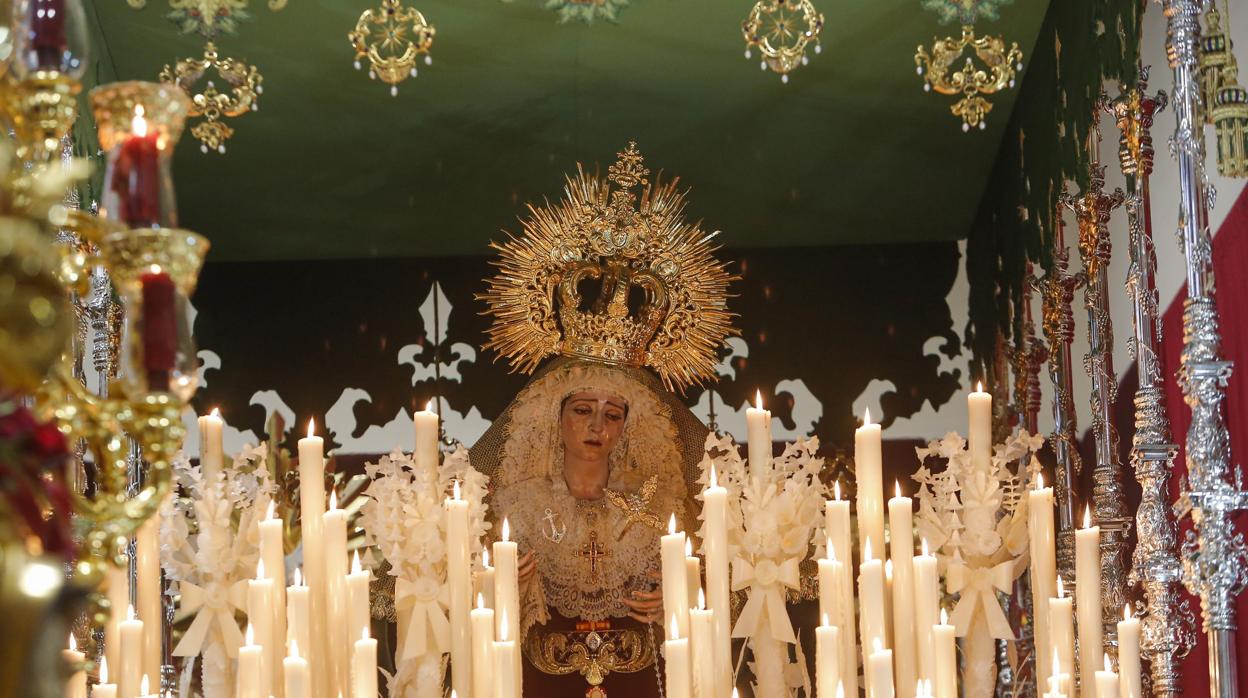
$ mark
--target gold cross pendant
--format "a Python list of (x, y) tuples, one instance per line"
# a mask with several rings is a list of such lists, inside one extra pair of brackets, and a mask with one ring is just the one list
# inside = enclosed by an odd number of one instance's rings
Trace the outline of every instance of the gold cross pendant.
[(573, 554), (577, 557), (589, 560), (590, 574), (596, 576), (598, 572), (598, 561), (602, 558), (610, 557), (613, 554), (598, 542), (598, 535), (596, 530), (591, 530), (588, 543), (582, 546), (580, 550)]

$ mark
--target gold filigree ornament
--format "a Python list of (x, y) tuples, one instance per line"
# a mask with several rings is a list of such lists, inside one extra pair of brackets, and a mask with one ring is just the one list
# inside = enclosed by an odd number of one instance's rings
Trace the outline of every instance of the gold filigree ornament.
[[(1239, 85), (1237, 61), (1231, 50), (1232, 45), (1229, 33), (1222, 25), (1222, 15), (1218, 11), (1215, 3), (1211, 3), (1205, 17), (1207, 27), (1201, 38), (1201, 88), (1206, 110), (1207, 121), (1215, 126), (1217, 137), (1217, 162), (1219, 174), (1226, 177), (1248, 177), (1248, 91)], [(1225, 12), (1229, 19), (1229, 3)]]
[(398, 0), (382, 0), (379, 8), (364, 10), (354, 29), (347, 35), (355, 54), (354, 68), (363, 70), (363, 58), (368, 60), (370, 78), (390, 85), (391, 96), (398, 96), (398, 84), (410, 77), (418, 77), (417, 61), (423, 54), (425, 65), (431, 65), (432, 59), (429, 51), (437, 32), (420, 11), (405, 6)]
[[(165, 65), (159, 75), (159, 81), (175, 85), (191, 99), (192, 106), (187, 116), (204, 118), (190, 128), (190, 132), (201, 144), (201, 152), (207, 153), (211, 150), (225, 154), (225, 142), (234, 134), (234, 129), (225, 122), (226, 118), (235, 118), (258, 110), (258, 96), (263, 93), (263, 77), (256, 67), (234, 58), (221, 57), (214, 42), (207, 42), (202, 58), (179, 58), (174, 65)], [(226, 84), (227, 91), (218, 90), (213, 79), (208, 79), (201, 92), (196, 87), (205, 77), (210, 69)]]
[[(529, 215), (522, 219), (523, 232), (492, 246), (499, 251), (498, 273), (487, 281), (489, 290), (477, 297), (488, 304), (487, 314), (494, 317), (485, 347), (496, 350), (515, 370), (530, 373), (547, 357), (562, 354), (621, 366), (646, 366), (655, 370), (669, 389), (699, 384), (714, 374), (718, 351), (727, 336), (735, 333), (727, 301), (729, 283), (736, 280), (715, 257), (714, 235), (684, 219), (685, 192), (677, 189), (678, 179), (651, 184), (635, 143), (630, 143), (604, 178), (587, 174), (579, 163), (576, 175), (567, 177), (562, 201), (529, 207)], [(589, 301), (582, 295), (585, 290), (598, 295)]]
[[(169, 0), (170, 9), (165, 18), (174, 23), (182, 34), (198, 33), (208, 39), (212, 39), (221, 34), (234, 35), (240, 23), (252, 19), (248, 9), (249, 0)], [(271, 11), (279, 11), (287, 5), (287, 0), (267, 0), (267, 5)], [(142, 9), (147, 5), (147, 0), (126, 0), (133, 9)]]
[(765, 70), (770, 69), (781, 75), (782, 82), (787, 83), (791, 71), (808, 63), (806, 50), (813, 41), (815, 54), (822, 52), (819, 39), (824, 21), (823, 15), (815, 7), (811, 0), (758, 0), (742, 25), (742, 32), (746, 43), (745, 58), (752, 59), (755, 47), (761, 53), (760, 69)]
[(544, 673), (557, 676), (579, 673), (591, 688), (600, 686), (611, 672), (634, 673), (652, 665), (656, 655), (655, 644), (650, 634), (633, 629), (580, 632), (529, 632), (524, 643), (524, 652), (534, 666)]
[[(934, 39), (931, 51), (920, 44), (914, 58), (917, 74), (924, 77), (924, 91), (934, 91), (946, 95), (962, 95), (951, 107), (950, 112), (962, 119), (962, 129), (965, 133), (973, 127), (986, 128), (985, 119), (993, 105), (984, 97), (1015, 86), (1016, 72), (1023, 69), (1023, 55), (1016, 42), (1012, 42), (1007, 50), (1005, 41), (1001, 37), (976, 36), (973, 26), (963, 24), (961, 38)], [(968, 54), (962, 69), (951, 72), (952, 65), (963, 57), (969, 47), (982, 65), (978, 65)]]

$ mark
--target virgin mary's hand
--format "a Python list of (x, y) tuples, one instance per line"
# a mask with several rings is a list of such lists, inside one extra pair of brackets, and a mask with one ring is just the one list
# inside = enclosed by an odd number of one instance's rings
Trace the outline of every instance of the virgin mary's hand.
[(534, 575), (536, 568), (536, 558), (534, 552), (531, 550), (519, 558), (518, 563), (518, 582), (521, 584), (528, 582)]
[[(650, 592), (633, 592), (631, 598), (625, 597), (622, 602), (632, 610), (628, 616), (643, 623), (654, 623), (661, 622), (663, 618), (663, 606), (661, 585)], [(661, 582), (661, 575), (657, 573), (651, 573), (651, 578)]]

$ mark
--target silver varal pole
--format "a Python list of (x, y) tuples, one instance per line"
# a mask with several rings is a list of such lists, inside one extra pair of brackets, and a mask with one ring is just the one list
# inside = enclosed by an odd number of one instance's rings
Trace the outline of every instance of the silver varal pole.
[(1149, 177), (1152, 173), (1154, 153), (1150, 131), (1155, 113), (1166, 106), (1166, 94), (1146, 95), (1148, 68), (1142, 68), (1138, 86), (1124, 92), (1110, 107), (1119, 128), (1119, 161), (1126, 181), (1130, 263), (1125, 285), (1133, 307), (1133, 335), (1128, 346), (1130, 355), (1137, 361), (1138, 385), (1134, 398), (1135, 425), (1130, 462), (1143, 493), (1135, 517), (1137, 537), (1128, 584), (1141, 586), (1145, 602), (1136, 615), (1142, 615), (1142, 651), (1149, 665), (1152, 694), (1155, 698), (1177, 698), (1181, 690), (1178, 662), (1194, 645), (1194, 618), (1188, 603), (1179, 596), (1181, 569), (1178, 559), (1176, 525), (1168, 504), (1168, 482), (1178, 448), (1173, 442), (1166, 407), (1161, 366), (1157, 353), (1161, 340), (1158, 296), (1155, 284), (1156, 261), (1153, 243), (1149, 195)]
[(1174, 76), (1173, 100), (1177, 126), (1170, 147), (1179, 169), (1180, 207), (1177, 234), (1185, 254), (1188, 295), (1184, 304), (1184, 340), (1178, 377), (1192, 417), (1185, 444), (1187, 472), (1175, 510), (1180, 516), (1191, 515), (1194, 528), (1182, 542), (1184, 584), (1201, 599), (1203, 621), (1209, 644), (1211, 698), (1237, 697), (1234, 600), (1248, 580), (1245, 544), (1235, 533), (1231, 516), (1248, 503), (1240, 488), (1242, 476), (1232, 473), (1229, 435), (1224, 414), (1225, 389), (1231, 373), (1231, 363), (1222, 359), (1219, 320), (1213, 296), (1212, 238), (1208, 229), (1207, 208), (1211, 193), (1205, 176), (1204, 117), (1198, 82), (1199, 15), (1203, 4), (1195, 0), (1163, 0), (1167, 26), (1167, 54)]

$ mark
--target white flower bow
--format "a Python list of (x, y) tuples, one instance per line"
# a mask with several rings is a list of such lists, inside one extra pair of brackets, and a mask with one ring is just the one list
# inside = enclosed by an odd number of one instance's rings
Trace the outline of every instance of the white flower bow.
[(778, 565), (770, 559), (764, 558), (753, 564), (743, 557), (737, 557), (733, 562), (732, 587), (734, 591), (750, 587), (748, 599), (740, 614), (732, 632), (732, 637), (749, 637), (757, 635), (763, 623), (763, 614), (766, 614), (772, 637), (778, 640), (791, 643), (797, 642), (786, 610), (784, 594), (785, 587), (796, 589), (800, 586), (799, 557), (788, 557)]
[(396, 611), (409, 613), (407, 628), (401, 643), (401, 658), (405, 660), (421, 656), (430, 650), (428, 639), (431, 632), (433, 637), (433, 649), (439, 653), (448, 651), (450, 647), (450, 626), (445, 608), (449, 602), (446, 586), (426, 577), (420, 577), (415, 582), (402, 578), (396, 579), (395, 596)]
[(195, 656), (201, 653), (205, 641), (213, 626), (219, 627), (227, 657), (236, 657), (244, 639), (234, 619), (234, 609), (243, 609), (246, 604), (246, 579), (231, 583), (216, 581), (210, 582), (205, 588), (186, 581), (180, 582), (181, 606), (182, 612), (195, 613), (195, 618), (173, 652), (173, 656)]
[(965, 636), (969, 630), (976, 610), (982, 606), (991, 636), (995, 638), (1013, 638), (1013, 632), (996, 596), (996, 591), (1009, 592), (1012, 586), (1014, 561), (1011, 559), (991, 567), (970, 567), (960, 562), (950, 562), (947, 580), (947, 588), (950, 593), (962, 593), (960, 598), (950, 618), (958, 636)]

